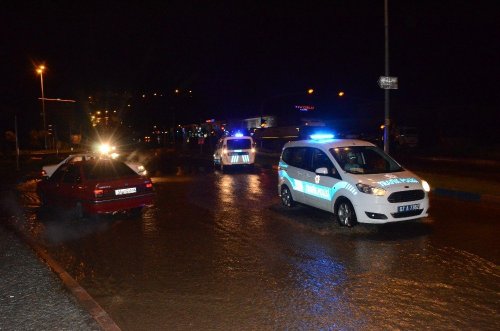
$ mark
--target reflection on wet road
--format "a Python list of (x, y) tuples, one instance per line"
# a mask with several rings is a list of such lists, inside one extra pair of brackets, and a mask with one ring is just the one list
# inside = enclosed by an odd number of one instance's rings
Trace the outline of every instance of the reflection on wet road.
[[(342, 228), (334, 223), (330, 214), (302, 206), (287, 210), (280, 206), (277, 194), (277, 178), (273, 171), (258, 173), (235, 172), (228, 174), (217, 172), (182, 174), (153, 178), (156, 189), (156, 205), (136, 219), (119, 215), (107, 217), (99, 221), (75, 221), (68, 215), (44, 215), (39, 211), (32, 183), (21, 187), (27, 216), (18, 215), (18, 222), (39, 239), (53, 255), (105, 309), (123, 330), (239, 329), (244, 330), (289, 329), (469, 329), (500, 330), (499, 304), (500, 300), (498, 249), (493, 243), (498, 236), (498, 209), (467, 202), (432, 199), (432, 218), (420, 222), (393, 224), (385, 226), (359, 226), (352, 229)], [(475, 211), (449, 214), (450, 209), (466, 207)], [(466, 233), (473, 233), (483, 239), (469, 238)]]

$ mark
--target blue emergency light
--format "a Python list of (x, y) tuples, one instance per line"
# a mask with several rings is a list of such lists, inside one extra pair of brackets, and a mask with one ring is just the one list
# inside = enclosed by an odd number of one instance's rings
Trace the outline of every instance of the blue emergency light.
[(310, 138), (313, 140), (322, 140), (333, 139), (335, 137), (334, 134), (330, 133), (318, 133), (310, 135)]

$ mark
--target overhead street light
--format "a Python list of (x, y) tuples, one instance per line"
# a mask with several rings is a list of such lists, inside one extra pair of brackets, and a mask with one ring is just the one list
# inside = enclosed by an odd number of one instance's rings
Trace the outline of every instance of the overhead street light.
[(36, 71), (40, 76), (41, 88), (42, 113), (43, 122), (44, 138), (44, 146), (47, 151), (48, 146), (47, 143), (46, 124), (45, 104), (44, 90), (43, 79), (43, 73), (45, 69), (46, 69), (44, 65), (39, 65)]

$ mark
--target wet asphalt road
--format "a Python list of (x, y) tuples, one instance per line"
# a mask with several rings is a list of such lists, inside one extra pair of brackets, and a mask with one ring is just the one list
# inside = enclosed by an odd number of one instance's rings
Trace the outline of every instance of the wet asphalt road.
[(94, 222), (89, 220), (77, 221), (66, 215), (40, 213), (33, 181), (20, 186), (26, 216), (17, 216), (37, 239), (49, 249), (50, 253), (100, 304), (123, 330), (207, 330), (344, 329), (349, 330), (426, 329), (465, 329), (500, 330), (500, 254), (498, 246), (500, 206), (432, 197), (431, 217), (420, 222), (401, 223), (382, 226), (360, 226), (350, 229), (338, 227), (328, 213), (302, 206), (289, 210), (282, 208), (277, 195), (277, 174), (271, 170), (253, 173), (241, 171), (225, 174), (208, 170), (179, 168), (176, 174), (153, 178), (156, 189), (156, 206), (146, 210), (140, 219), (117, 215)]

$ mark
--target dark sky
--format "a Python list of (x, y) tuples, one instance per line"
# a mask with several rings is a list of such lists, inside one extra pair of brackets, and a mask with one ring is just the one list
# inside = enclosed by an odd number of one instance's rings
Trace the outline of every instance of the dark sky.
[[(326, 100), (342, 89), (350, 96), (362, 99), (383, 98), (383, 92), (376, 83), (379, 76), (384, 74), (384, 0), (274, 1), (140, 1), (124, 4), (120, 2), (60, 1), (14, 1), (2, 4), (0, 22), (1, 50), (1, 98), (3, 114), (37, 112), (36, 99), (40, 92), (39, 79), (34, 73), (34, 64), (45, 63), (48, 68), (45, 78), (46, 97), (75, 98), (94, 91), (127, 89), (133, 91), (169, 90), (177, 87), (190, 89), (207, 101), (206, 117), (230, 113), (236, 109), (257, 109), (264, 100), (274, 95), (297, 92), (313, 86), (318, 96)], [(391, 93), (391, 98), (410, 107), (434, 109), (441, 106), (474, 105), (481, 107), (498, 105), (496, 81), (500, 75), (498, 62), (499, 52), (498, 13), (496, 1), (415, 1), (389, 0), (390, 31), (390, 74), (399, 78), (400, 89)]]

